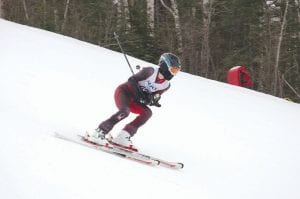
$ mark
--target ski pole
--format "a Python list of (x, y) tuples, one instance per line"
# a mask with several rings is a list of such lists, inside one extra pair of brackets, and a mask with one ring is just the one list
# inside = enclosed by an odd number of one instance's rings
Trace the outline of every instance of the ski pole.
[(133, 75), (134, 73), (134, 72), (129, 62), (129, 60), (128, 60), (126, 55), (125, 52), (124, 52), (122, 47), (119, 41), (118, 37), (119, 37), (116, 32), (114, 32), (114, 36), (117, 41), (118, 44), (125, 58), (130, 69)]

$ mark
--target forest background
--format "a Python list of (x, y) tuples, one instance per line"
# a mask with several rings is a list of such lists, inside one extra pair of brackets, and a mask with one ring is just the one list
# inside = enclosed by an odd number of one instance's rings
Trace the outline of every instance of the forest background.
[(214, 80), (226, 82), (226, 74), (229, 69), (235, 66), (242, 65), (249, 67), (254, 83), (254, 90), (288, 99), (300, 103), (300, 0), (167, 0), (0, 0), (0, 17), (8, 20), (62, 34), (98, 45), (116, 51), (120, 51), (113, 33), (117, 32), (123, 48), (126, 54), (157, 64), (159, 56), (164, 52), (173, 52), (181, 57), (183, 71)]

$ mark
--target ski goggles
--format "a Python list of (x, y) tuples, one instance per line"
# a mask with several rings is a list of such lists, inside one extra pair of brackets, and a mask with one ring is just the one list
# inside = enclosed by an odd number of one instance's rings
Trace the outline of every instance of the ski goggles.
[(173, 66), (169, 67), (169, 70), (172, 75), (176, 75), (181, 69), (181, 67), (177, 66)]

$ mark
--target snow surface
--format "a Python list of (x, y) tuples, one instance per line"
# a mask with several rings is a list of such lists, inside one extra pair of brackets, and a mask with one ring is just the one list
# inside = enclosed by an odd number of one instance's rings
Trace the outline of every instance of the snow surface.
[[(161, 99), (162, 108), (153, 108), (153, 116), (146, 125), (142, 127), (133, 140), (142, 152), (166, 159), (185, 163), (184, 170), (172, 170), (161, 167), (150, 167), (55, 138), (53, 132), (60, 132), (71, 135), (96, 128), (98, 124), (116, 111), (113, 99), (113, 93), (116, 86), (125, 81), (130, 75), (130, 71), (122, 54), (64, 36), (2, 20), (0, 20), (0, 125), (1, 132), (0, 147), (0, 197), (7, 199), (64, 199), (129, 198), (133, 199), (144, 198), (235, 199), (300, 199), (300, 128), (299, 124), (300, 112), (300, 105), (268, 95), (195, 76), (182, 72), (172, 80), (172, 87)], [(151, 64), (129, 56), (130, 63), (134, 66), (138, 64), (144, 67)], [(135, 116), (133, 114), (114, 128), (113, 133), (117, 132)]]

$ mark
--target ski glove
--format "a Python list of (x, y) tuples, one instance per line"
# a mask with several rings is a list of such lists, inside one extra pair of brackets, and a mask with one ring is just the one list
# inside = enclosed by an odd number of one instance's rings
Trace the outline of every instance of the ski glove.
[(144, 93), (145, 98), (141, 99), (140, 102), (141, 103), (145, 105), (160, 107), (161, 107), (161, 106), (158, 101), (159, 101), (161, 97), (160, 94), (154, 94)]
[(152, 106), (161, 107), (161, 103), (160, 105), (159, 102), (157, 101), (159, 101), (161, 97), (160, 94), (151, 94), (144, 92), (143, 95), (145, 97), (141, 98), (140, 98), (139, 102), (142, 104)]
[(162, 106), (158, 103), (159, 99), (160, 101), (161, 95), (157, 93), (155, 94), (145, 93), (147, 92), (142, 91), (134, 77), (130, 77), (128, 80), (133, 86), (134, 87), (137, 98), (136, 101), (140, 102), (141, 104), (153, 106), (160, 107)]
[(161, 103), (160, 105), (158, 101), (160, 100), (161, 96), (161, 95), (157, 93), (158, 94), (151, 94), (150, 93), (151, 97), (149, 105), (152, 106), (161, 107)]

